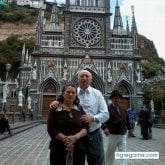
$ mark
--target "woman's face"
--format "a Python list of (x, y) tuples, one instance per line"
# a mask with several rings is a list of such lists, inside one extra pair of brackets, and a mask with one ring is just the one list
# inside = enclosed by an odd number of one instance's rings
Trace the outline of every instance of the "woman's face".
[(64, 102), (74, 102), (75, 98), (76, 100), (76, 93), (77, 95), (76, 90), (76, 88), (71, 86), (68, 86), (67, 88), (63, 93)]

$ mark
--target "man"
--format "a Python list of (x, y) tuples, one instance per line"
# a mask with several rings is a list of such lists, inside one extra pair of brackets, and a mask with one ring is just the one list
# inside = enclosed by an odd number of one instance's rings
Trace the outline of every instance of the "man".
[[(113, 90), (115, 91), (112, 91), (110, 98), (112, 101), (112, 102), (108, 107), (109, 114), (110, 116), (108, 120), (102, 125), (102, 127), (106, 136), (108, 136), (108, 143), (106, 153), (106, 165), (111, 165), (115, 164), (114, 161), (115, 156), (115, 152), (118, 147), (118, 149), (119, 152), (125, 152), (126, 150), (126, 135), (127, 129), (131, 130), (130, 129), (129, 121), (127, 112), (124, 108), (119, 105), (120, 98), (122, 98), (122, 96), (119, 92), (118, 90)], [(122, 158), (120, 164), (126, 164), (125, 160), (122, 160)]]
[(140, 110), (139, 118), (139, 122), (141, 129), (141, 134), (144, 140), (148, 140), (149, 138), (149, 126), (150, 122), (149, 124), (150, 117), (150, 113), (148, 109), (147, 110), (146, 106), (143, 106), (141, 112)]
[[(100, 91), (90, 86), (90, 85), (92, 81), (92, 75), (89, 71), (85, 70), (81, 70), (78, 74), (77, 79), (79, 86), (77, 90), (78, 90), (78, 96), (80, 100), (80, 104), (83, 108), (86, 113), (85, 115), (82, 115), (81, 120), (84, 122), (89, 123), (89, 132), (87, 136), (87, 159), (88, 165), (104, 165), (104, 156), (103, 141), (100, 128), (101, 128), (102, 123), (104, 123), (109, 117), (108, 108), (107, 110), (107, 105), (103, 96)], [(55, 102), (50, 104), (51, 108), (52, 106), (56, 107), (57, 105), (57, 100), (55, 104)]]

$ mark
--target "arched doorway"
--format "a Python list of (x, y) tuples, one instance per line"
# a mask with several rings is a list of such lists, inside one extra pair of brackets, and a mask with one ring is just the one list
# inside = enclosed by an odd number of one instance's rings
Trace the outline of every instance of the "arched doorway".
[[(88, 70), (92, 75), (92, 81), (91, 86), (99, 90), (104, 94), (105, 92), (105, 87), (103, 82), (101, 78), (93, 71), (87, 68), (85, 69)], [(76, 74), (72, 80), (72, 83), (76, 85), (77, 87), (78, 85), (77, 80), (77, 76)]]
[(129, 99), (128, 95), (129, 97), (129, 92), (127, 88), (124, 84), (120, 84), (117, 88), (118, 92), (119, 90), (120, 92), (124, 97), (121, 99), (120, 100), (120, 105), (127, 109), (128, 109), (130, 105), (129, 104)]
[(43, 95), (42, 110), (42, 117), (45, 119), (47, 119), (48, 114), (50, 105), (51, 102), (56, 99), (56, 95), (57, 91), (55, 84), (51, 81), (48, 81), (44, 87), (43, 91)]

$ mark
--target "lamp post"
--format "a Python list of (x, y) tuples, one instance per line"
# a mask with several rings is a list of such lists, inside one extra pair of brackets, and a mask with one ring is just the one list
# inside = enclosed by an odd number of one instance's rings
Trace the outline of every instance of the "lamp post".
[(163, 105), (163, 96), (162, 92), (160, 92), (161, 100), (161, 109), (164, 110)]
[(151, 92), (152, 96), (150, 104), (151, 108), (151, 112), (154, 112), (154, 107), (153, 94), (153, 88), (151, 88)]
[(5, 65), (6, 69), (6, 73), (5, 84), (3, 86), (3, 96), (2, 105), (2, 109), (3, 113), (6, 113), (6, 109), (7, 97), (9, 91), (7, 90), (9, 90), (8, 87), (8, 73), (12, 65), (8, 63), (8, 64)]

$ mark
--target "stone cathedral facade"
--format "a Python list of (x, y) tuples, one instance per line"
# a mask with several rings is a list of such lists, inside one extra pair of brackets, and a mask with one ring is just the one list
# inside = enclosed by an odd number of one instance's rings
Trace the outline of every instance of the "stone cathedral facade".
[[(110, 0), (66, 0), (66, 6), (64, 12), (64, 22), (63, 26), (59, 23), (57, 2), (52, 3), (52, 12), (49, 20), (45, 20), (44, 9), (40, 9), (36, 26), (36, 41), (34, 50), (30, 55), (24, 44), (22, 52), (22, 59), (19, 74), (19, 95), (24, 94), (23, 100), (28, 104), (28, 108), (31, 109), (36, 117), (46, 118), (49, 108), (50, 102), (58, 97), (64, 84), (71, 82), (77, 84), (76, 80), (76, 76), (79, 70), (86, 69), (92, 73), (93, 79), (92, 86), (100, 90), (103, 94), (107, 102), (112, 90), (117, 89), (123, 94), (123, 98), (120, 103), (127, 108), (133, 106), (138, 112), (143, 102), (141, 65), (140, 64), (141, 56), (138, 49), (138, 36), (134, 12), (134, 8), (129, 7), (132, 12), (132, 20), (130, 24), (126, 20), (126, 25), (124, 28), (119, 5), (117, 0), (116, 3), (115, 12), (111, 14), (110, 7)], [(114, 18), (112, 22), (110, 17)]]

